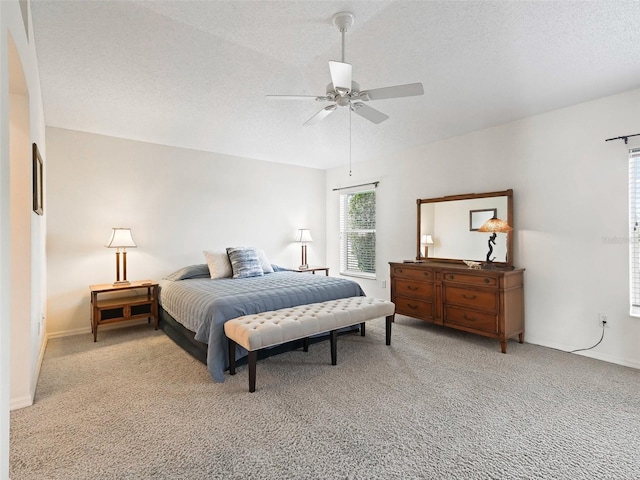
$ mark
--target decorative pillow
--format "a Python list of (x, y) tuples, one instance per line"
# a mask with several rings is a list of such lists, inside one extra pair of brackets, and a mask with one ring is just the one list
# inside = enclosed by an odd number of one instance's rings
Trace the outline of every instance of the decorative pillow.
[(210, 272), (207, 264), (198, 264), (184, 267), (176, 271), (169, 275), (164, 277), (164, 279), (175, 281), (193, 278), (210, 278)]
[(237, 247), (233, 248), (227, 248), (227, 253), (232, 266), (233, 278), (241, 278), (261, 276), (264, 274), (260, 260), (257, 252), (254, 248)]
[(262, 268), (264, 274), (275, 272), (267, 257), (263, 249), (256, 249)]
[(211, 279), (227, 278), (231, 277), (233, 273), (227, 252), (223, 250), (217, 250), (215, 251), (203, 251), (209, 270)]

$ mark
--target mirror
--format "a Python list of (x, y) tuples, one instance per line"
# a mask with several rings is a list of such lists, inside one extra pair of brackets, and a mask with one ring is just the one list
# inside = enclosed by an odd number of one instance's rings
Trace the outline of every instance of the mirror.
[(512, 266), (513, 233), (495, 233), (478, 231), (485, 222), (492, 218), (498, 218), (513, 226), (513, 190), (509, 190), (476, 194), (467, 194), (417, 200), (417, 260), (461, 261), (466, 260), (487, 262), (488, 253), (494, 264)]

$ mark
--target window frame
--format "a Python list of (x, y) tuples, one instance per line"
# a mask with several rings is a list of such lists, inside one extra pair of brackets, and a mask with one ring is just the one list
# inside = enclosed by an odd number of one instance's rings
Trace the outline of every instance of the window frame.
[(635, 146), (628, 149), (629, 163), (629, 237), (629, 303), (630, 315), (636, 317), (640, 317), (640, 146)]
[[(376, 280), (377, 278), (377, 186), (369, 188), (352, 189), (340, 192), (338, 197), (339, 207), (338, 211), (339, 223), (339, 271), (340, 275)], [(373, 264), (374, 272), (365, 272), (358, 270), (352, 270), (348, 269), (347, 251), (346, 242), (346, 235), (349, 233), (373, 233), (375, 246), (374, 249), (374, 259)], [(347, 217), (346, 211), (347, 207), (347, 197), (366, 192), (372, 192), (374, 195), (374, 207), (376, 211), (374, 217), (374, 229), (346, 229)]]

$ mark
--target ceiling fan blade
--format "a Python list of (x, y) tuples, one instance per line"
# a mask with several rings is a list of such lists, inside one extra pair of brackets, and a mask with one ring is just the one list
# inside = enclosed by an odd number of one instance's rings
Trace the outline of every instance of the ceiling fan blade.
[(328, 106), (321, 110), (303, 124), (304, 125), (312, 125), (318, 123), (329, 115), (336, 110), (337, 106), (338, 105), (334, 104)]
[(302, 95), (266, 95), (268, 99), (283, 100), (289, 100), (310, 99), (314, 99), (320, 101), (326, 101), (329, 99), (324, 96)]
[(360, 102), (352, 104), (351, 108), (355, 113), (372, 122), (378, 124), (384, 121), (389, 118), (387, 115), (371, 107)]
[(334, 61), (329, 61), (329, 66), (333, 85), (335, 90), (340, 93), (348, 93), (352, 87), (352, 64)]
[(363, 100), (376, 100), (394, 98), (402, 97), (424, 95), (424, 90), (421, 83), (414, 83), (412, 84), (400, 85), (369, 90), (362, 92)]

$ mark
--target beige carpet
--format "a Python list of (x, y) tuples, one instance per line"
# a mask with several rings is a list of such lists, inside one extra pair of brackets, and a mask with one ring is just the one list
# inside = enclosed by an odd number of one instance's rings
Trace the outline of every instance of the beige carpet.
[(426, 324), (401, 316), (394, 325), (391, 347), (384, 345), (384, 320), (368, 322), (366, 338), (353, 333), (338, 338), (338, 366), (331, 367), (328, 341), (312, 345), (309, 352), (292, 351), (257, 363), (257, 392), (248, 394), (246, 365), (222, 384), (211, 383), (204, 365), (192, 359), (161, 332), (144, 325), (101, 332), (98, 343), (93, 343), (90, 334), (51, 340), (46, 350), (34, 406), (11, 413), (11, 479), (384, 479), (640, 479), (640, 371), (532, 345), (509, 342), (509, 354), (499, 353), (499, 342)]

